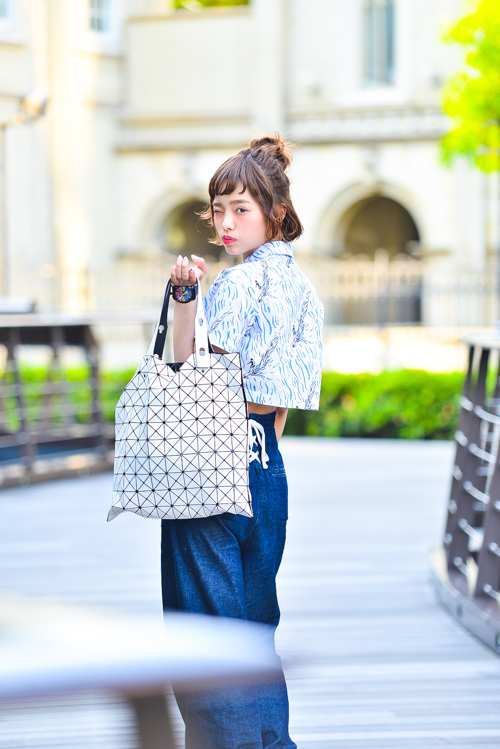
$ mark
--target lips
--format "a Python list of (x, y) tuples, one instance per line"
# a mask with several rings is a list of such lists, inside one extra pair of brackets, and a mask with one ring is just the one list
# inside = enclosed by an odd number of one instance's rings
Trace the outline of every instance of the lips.
[(222, 238), (223, 243), (227, 245), (232, 243), (236, 241), (237, 240), (229, 235), (223, 235)]

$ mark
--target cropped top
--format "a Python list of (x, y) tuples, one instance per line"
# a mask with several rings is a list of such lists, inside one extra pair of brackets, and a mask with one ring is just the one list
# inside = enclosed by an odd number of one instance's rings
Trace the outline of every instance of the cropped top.
[(272, 241), (261, 246), (241, 264), (219, 272), (204, 298), (209, 338), (212, 344), (232, 353), (238, 352), (241, 356), (246, 397), (250, 402), (281, 407), (317, 410), (319, 405), (322, 365), (322, 332), (324, 309), (315, 289), (296, 263), (291, 245), (281, 241)]

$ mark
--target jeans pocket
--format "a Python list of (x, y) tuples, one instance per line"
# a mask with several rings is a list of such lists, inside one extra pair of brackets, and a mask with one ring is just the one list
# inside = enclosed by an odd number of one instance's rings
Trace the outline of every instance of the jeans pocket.
[(268, 467), (269, 475), (275, 477), (279, 478), (280, 477), (286, 477), (285, 467), (277, 465), (275, 466), (270, 466)]
[(273, 513), (276, 519), (286, 521), (288, 518), (288, 486), (286, 474), (284, 467), (279, 464), (270, 465), (265, 472), (267, 480), (266, 484), (267, 494), (273, 507)]

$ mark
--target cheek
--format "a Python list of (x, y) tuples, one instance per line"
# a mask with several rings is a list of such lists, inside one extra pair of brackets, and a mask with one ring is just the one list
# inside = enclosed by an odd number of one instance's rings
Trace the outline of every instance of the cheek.
[(255, 230), (262, 234), (266, 234), (267, 232), (267, 223), (265, 218), (263, 215), (259, 215), (258, 219), (256, 219), (255, 224)]
[(248, 228), (254, 231), (260, 231), (260, 230), (264, 223), (261, 216), (255, 212), (253, 214), (243, 217), (246, 218), (246, 224)]

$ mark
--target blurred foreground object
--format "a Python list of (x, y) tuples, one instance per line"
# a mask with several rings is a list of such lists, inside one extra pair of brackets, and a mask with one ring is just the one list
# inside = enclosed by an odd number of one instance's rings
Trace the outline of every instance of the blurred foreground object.
[(455, 435), (457, 445), (443, 546), (432, 551), (432, 563), (434, 580), (439, 597), (461, 623), (500, 654), (500, 382), (500, 332), (470, 335), (463, 341), (469, 345), (469, 364), (462, 397), (458, 428)]
[(91, 690), (121, 694), (130, 704), (135, 714), (141, 749), (173, 749), (172, 729), (164, 697), (165, 688), (172, 682), (177, 689), (192, 690), (230, 681), (234, 682), (257, 677), (271, 677), (277, 668), (277, 658), (273, 646), (272, 629), (257, 624), (211, 617), (173, 613), (165, 616), (164, 626), (161, 619), (130, 618), (107, 615), (83, 608), (23, 599), (0, 598), (0, 702), (7, 709), (9, 699)]
[(477, 0), (475, 10), (458, 21), (447, 33), (445, 41), (460, 44), (464, 49), (466, 67), (449, 81), (444, 94), (444, 110), (455, 122), (453, 129), (442, 139), (441, 154), (444, 162), (450, 164), (458, 156), (464, 156), (484, 172), (500, 171), (500, 5), (497, 0)]

